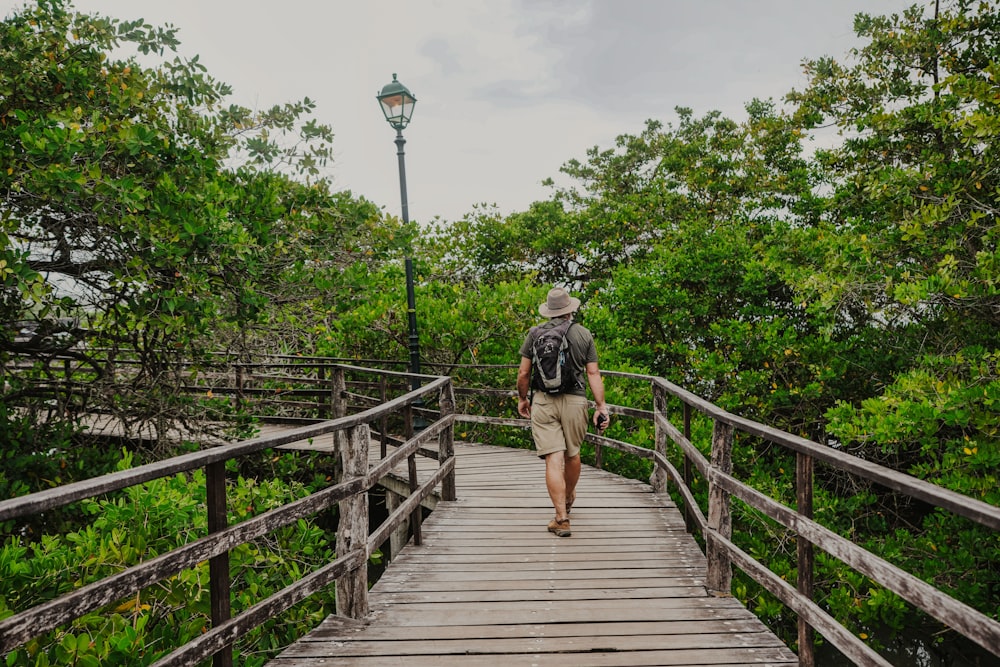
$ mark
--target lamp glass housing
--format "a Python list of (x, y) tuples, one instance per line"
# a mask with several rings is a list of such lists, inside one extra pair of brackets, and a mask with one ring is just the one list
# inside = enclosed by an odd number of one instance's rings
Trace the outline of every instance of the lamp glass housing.
[(406, 127), (411, 120), (415, 105), (416, 99), (408, 89), (397, 80), (397, 76), (394, 72), (392, 82), (383, 87), (377, 97), (386, 119), (393, 128), (400, 130)]

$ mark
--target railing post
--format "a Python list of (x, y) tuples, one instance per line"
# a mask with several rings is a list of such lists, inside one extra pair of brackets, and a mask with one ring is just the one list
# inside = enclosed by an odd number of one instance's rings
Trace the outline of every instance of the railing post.
[[(230, 566), (229, 551), (209, 559), (211, 621), (214, 628), (231, 619)], [(207, 527), (209, 535), (224, 530), (227, 526), (226, 477), (225, 461), (219, 461), (206, 465), (206, 498), (208, 523)], [(231, 643), (213, 656), (213, 667), (233, 667), (233, 653)]]
[(235, 392), (233, 398), (233, 406), (237, 411), (241, 410), (244, 397), (244, 370), (242, 365), (238, 364), (234, 367), (235, 381)]
[[(665, 457), (667, 453), (667, 433), (660, 425), (656, 417), (661, 416), (666, 418), (666, 396), (664, 390), (654, 382), (652, 386), (654, 414), (654, 446), (657, 453)], [(666, 494), (668, 477), (667, 472), (654, 461), (654, 470), (650, 479), (650, 484), (655, 494)]]
[(69, 416), (73, 393), (73, 370), (70, 357), (63, 360), (63, 367), (64, 385), (66, 389), (64, 396), (59, 399), (61, 406), (60, 414), (64, 417)]
[[(731, 539), (732, 531), (729, 494), (713, 482), (709, 474), (709, 510), (707, 519), (708, 529), (706, 536), (706, 552), (708, 564), (707, 588), (715, 593), (729, 594), (731, 590), (732, 571), (731, 560), (724, 546), (718, 543), (716, 536)], [(713, 428), (711, 458), (711, 469), (727, 474), (732, 473), (732, 457), (733, 429), (731, 425), (715, 420)]]
[[(418, 504), (415, 509), (411, 512), (410, 517), (411, 534), (415, 545), (420, 545), (422, 542), (421, 526), (422, 522), (422, 507)], [(405, 437), (407, 441), (411, 440), (414, 436), (415, 432), (414, 424), (415, 418), (413, 404), (408, 404), (405, 409), (404, 414), (404, 429)], [(409, 488), (411, 494), (418, 488), (419, 484), (417, 475), (416, 458), (416, 454), (412, 454), (407, 457)]]
[[(366, 552), (369, 524), (367, 491), (364, 491), (339, 502), (339, 518), (336, 549), (339, 558), (359, 549)], [(338, 615), (356, 619), (364, 618), (368, 614), (367, 557), (358, 567), (344, 574), (336, 583), (336, 610)], [(370, 438), (370, 430), (368, 424), (362, 424), (349, 430), (343, 439), (340, 450), (343, 481), (365, 475), (368, 467), (368, 449)]]
[[(332, 412), (331, 417), (335, 419), (346, 416), (347, 411), (346, 388), (345, 370), (340, 367), (335, 367), (331, 369), (330, 379), (331, 407)], [(335, 449), (342, 452), (345, 447), (345, 432), (342, 430), (336, 430), (333, 434), (333, 441)], [(345, 470), (345, 476), (348, 476)]]
[(404, 422), (403, 426), (404, 430), (404, 437), (408, 440), (414, 436), (414, 417), (412, 405), (406, 405), (403, 411), (403, 418)]
[[(450, 425), (439, 434), (439, 466), (444, 466), (454, 458), (454, 420)], [(450, 419), (455, 413), (455, 403), (453, 386), (450, 380), (441, 388), (439, 395), (440, 419)], [(441, 499), (445, 501), (452, 501), (457, 499), (455, 480), (455, 472), (453, 468), (442, 481), (441, 492)]]
[[(321, 393), (317, 399), (318, 405), (318, 411), (320, 419), (327, 419), (332, 412), (335, 399), (333, 382), (331, 378), (329, 395), (328, 400)], [(316, 372), (318, 383), (318, 387), (322, 388), (326, 383), (326, 368), (323, 363), (317, 363)]]
[[(422, 506), (418, 503), (411, 514), (410, 518), (413, 540), (415, 545), (422, 545)], [(409, 488), (411, 497), (415, 493), (419, 486), (418, 473), (415, 455), (410, 455), (407, 460), (408, 464), (408, 468)]]
[[(692, 488), (694, 476), (693, 465), (690, 457), (685, 452), (683, 455), (683, 471), (682, 471), (685, 487), (690, 490)], [(683, 409), (683, 433), (685, 438), (689, 443), (691, 440), (691, 418), (692, 414), (690, 405), (684, 402)], [(686, 505), (684, 514), (687, 533), (693, 533), (696, 522), (694, 512), (694, 508)]]
[[(380, 442), (380, 458), (383, 459), (387, 456), (389, 419), (387, 414), (383, 414), (379, 420)], [(379, 387), (380, 403), (383, 404), (387, 402), (388, 398), (388, 381), (386, 375), (379, 375)]]
[[(407, 516), (396, 529), (392, 531), (390, 538), (390, 547), (389, 560), (395, 559), (405, 546), (409, 539), (409, 519)], [(386, 489), (385, 493), (386, 509), (389, 515), (399, 507), (403, 500), (402, 497), (390, 490)]]
[(340, 367), (336, 367), (331, 370), (331, 399), (332, 415), (334, 419), (346, 416), (347, 412), (346, 383), (345, 370)]
[[(798, 513), (810, 520), (813, 516), (813, 479), (814, 461), (811, 456), (798, 451), (796, 462), (796, 489)], [(799, 534), (796, 538), (797, 552), (797, 587), (799, 592), (810, 600), (814, 600), (814, 545)], [(799, 666), (804, 667), (813, 667), (815, 663), (814, 629), (800, 616), (798, 622), (798, 644)]]

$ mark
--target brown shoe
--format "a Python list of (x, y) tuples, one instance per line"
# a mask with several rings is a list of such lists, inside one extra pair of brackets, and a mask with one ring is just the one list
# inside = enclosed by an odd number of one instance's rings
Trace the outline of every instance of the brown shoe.
[(548, 531), (553, 533), (559, 537), (567, 537), (571, 535), (571, 528), (569, 519), (568, 518), (561, 521), (554, 519), (548, 523)]
[(574, 493), (573, 498), (569, 499), (567, 499), (566, 504), (566, 509), (568, 515), (571, 511), (571, 510), (576, 498)]

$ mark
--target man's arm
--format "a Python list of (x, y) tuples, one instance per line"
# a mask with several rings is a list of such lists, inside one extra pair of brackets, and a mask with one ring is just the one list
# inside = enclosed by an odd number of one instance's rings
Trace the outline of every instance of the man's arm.
[(530, 387), (530, 380), (532, 365), (532, 359), (522, 356), (518, 372), (517, 381), (516, 385), (519, 399), (518, 404), (518, 413), (525, 418), (530, 418), (531, 405), (528, 399), (528, 395)]
[[(610, 417), (605, 400), (605, 395), (603, 381), (598, 364), (597, 362), (588, 362), (585, 367), (589, 386), (593, 395), (595, 403), (595, 410), (593, 418), (594, 425), (601, 430), (605, 430), (610, 422)], [(598, 419), (599, 415), (604, 415), (605, 420), (600, 425)]]

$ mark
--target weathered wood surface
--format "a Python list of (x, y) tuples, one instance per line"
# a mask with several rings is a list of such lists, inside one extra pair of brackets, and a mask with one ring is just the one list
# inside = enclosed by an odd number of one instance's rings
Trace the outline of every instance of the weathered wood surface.
[[(650, 487), (585, 466), (572, 514), (572, 537), (558, 538), (545, 530), (553, 511), (544, 486), (544, 465), (529, 451), (456, 443), (458, 501), (440, 503), (423, 526), (423, 545), (408, 545), (371, 590), (370, 614), (364, 623), (332, 617), (272, 661), (272, 667), (309, 667), (343, 665), (473, 666), (530, 665), (796, 665), (796, 656), (733, 598), (708, 596), (704, 585), (705, 558), (684, 528), (684, 521), (668, 497), (653, 494)], [(436, 462), (426, 461), (419, 474), (428, 475)]]

